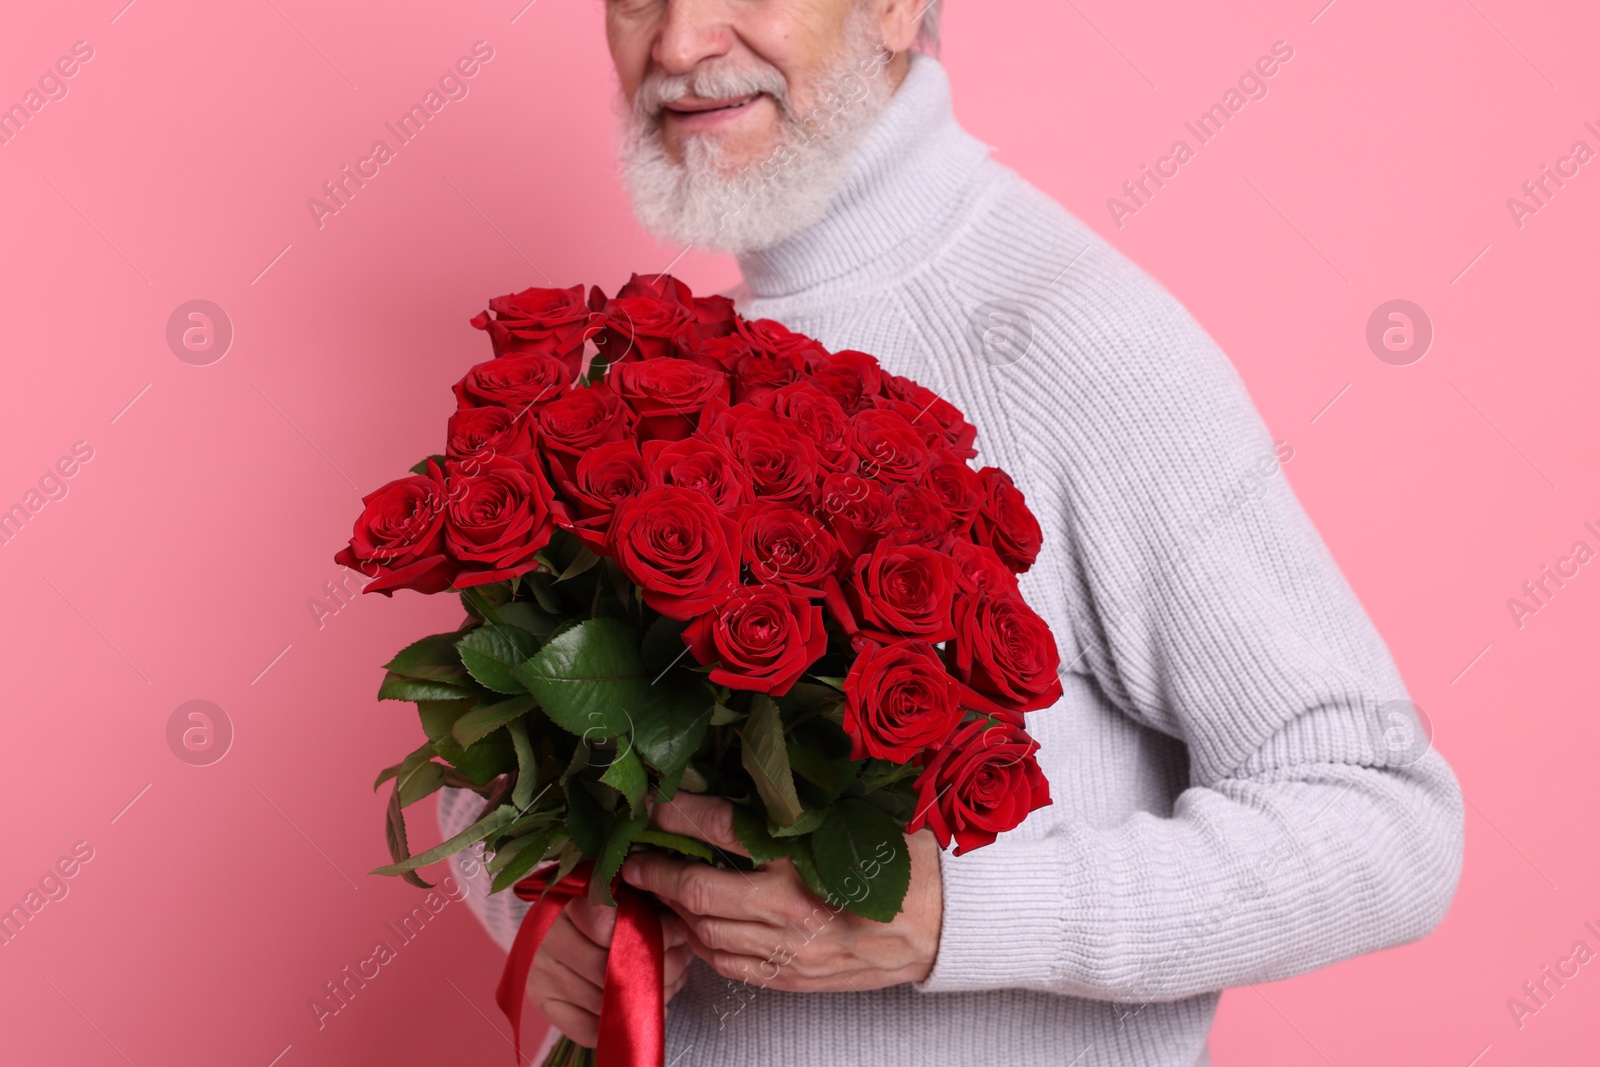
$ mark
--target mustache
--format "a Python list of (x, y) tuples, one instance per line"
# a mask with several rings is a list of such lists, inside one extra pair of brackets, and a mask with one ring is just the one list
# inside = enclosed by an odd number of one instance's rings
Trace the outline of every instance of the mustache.
[(776, 67), (759, 62), (751, 67), (720, 65), (699, 68), (686, 74), (671, 75), (655, 70), (648, 73), (635, 95), (634, 110), (641, 119), (656, 121), (665, 106), (689, 96), (710, 99), (748, 96), (759, 93), (769, 94), (787, 115), (787, 80)]

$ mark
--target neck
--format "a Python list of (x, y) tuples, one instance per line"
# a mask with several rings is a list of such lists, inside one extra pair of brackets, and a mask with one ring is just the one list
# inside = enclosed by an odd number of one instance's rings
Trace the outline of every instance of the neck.
[(877, 76), (894, 78), (897, 62), (903, 71), (891, 99), (855, 151), (847, 176), (821, 219), (779, 243), (737, 257), (749, 294), (758, 298), (783, 297), (843, 277), (883, 277), (907, 270), (922, 262), (941, 235), (940, 222), (949, 216), (978, 167), (987, 159), (988, 148), (959, 127), (952, 110), (947, 76), (937, 59), (923, 53), (899, 54)]

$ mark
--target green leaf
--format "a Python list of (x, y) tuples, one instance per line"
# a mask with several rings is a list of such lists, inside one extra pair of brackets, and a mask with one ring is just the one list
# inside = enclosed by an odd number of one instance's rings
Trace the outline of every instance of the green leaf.
[(593, 568), (599, 561), (601, 557), (586, 545), (583, 545), (575, 558), (561, 573), (555, 580), (557, 584), (565, 582), (582, 574)]
[(386, 781), (399, 775), (402, 768), (407, 762), (421, 755), (432, 755), (431, 745), (425, 743), (411, 753), (410, 753), (399, 763), (383, 769), (376, 778), (373, 787), (374, 793)]
[[(386, 808), (386, 820), (385, 825), (386, 839), (391, 857), (397, 863), (406, 861), (409, 857), (409, 849), (403, 813), (398, 788), (391, 792), (390, 800)], [(431, 884), (426, 882), (414, 872), (409, 870), (401, 873), (402, 879), (421, 888), (432, 888)]]
[(443, 784), (443, 767), (431, 759), (433, 753), (430, 744), (408, 756), (401, 766), (396, 782), (396, 789), (399, 795), (401, 807), (407, 807), (437, 791)]
[(611, 884), (637, 835), (647, 827), (648, 815), (641, 809), (637, 814), (626, 818), (620, 810), (613, 818), (610, 827), (595, 863), (591, 886), (591, 901), (606, 905), (614, 904), (610, 889)]
[(814, 784), (828, 794), (831, 801), (843, 788), (843, 784), (838, 782), (835, 768), (825, 755), (812, 747), (790, 740), (786, 746), (788, 758), (795, 773)]
[(627, 801), (630, 812), (636, 814), (643, 810), (644, 796), (648, 782), (645, 769), (633, 747), (629, 745), (617, 755), (599, 780), (620, 792)]
[(843, 690), (844, 678), (840, 677), (833, 677), (817, 675), (811, 675), (813, 679), (837, 690)]
[(662, 675), (687, 655), (687, 647), (682, 638), (686, 623), (660, 615), (647, 630), (641, 643), (641, 658), (652, 679)]
[(543, 861), (554, 838), (553, 833), (539, 835), (533, 839), (533, 843), (520, 849), (495, 876), (491, 883), (490, 893), (498, 892), (520, 881), (535, 867)]
[(731, 724), (744, 718), (745, 714), (729, 708), (719, 703), (714, 706), (710, 725), (715, 726)]
[(670, 849), (689, 856), (709, 862), (714, 862), (714, 852), (708, 844), (698, 839), (655, 829), (647, 828), (636, 835), (634, 839), (635, 844), (653, 845)]
[(532, 593), (541, 609), (553, 616), (560, 617), (567, 614), (552, 590), (550, 577), (542, 572), (526, 576), (525, 585)]
[(476, 701), (468, 699), (418, 701), (417, 706), (422, 727), (430, 741), (437, 741), (450, 735), (454, 723), (463, 715), (475, 706)]
[(391, 875), (404, 873), (439, 861), (484, 839), (515, 818), (516, 811), (510, 804), (499, 806), (471, 826), (444, 842), (420, 854), (390, 865), (374, 869), (371, 873)]
[(500, 606), (497, 610), (497, 614), (503, 624), (522, 629), (536, 638), (542, 640), (551, 636), (560, 620), (547, 614), (538, 607), (525, 601), (516, 601)]
[(444, 633), (425, 637), (405, 647), (384, 665), (385, 669), (399, 676), (425, 681), (464, 682), (466, 677), (455, 648), (459, 633)]
[(704, 737), (712, 715), (713, 694), (699, 678), (691, 674), (673, 673), (663, 678), (649, 689), (649, 699), (634, 712), (633, 741), (638, 753), (662, 775), (658, 789), (661, 799), (670, 800), (677, 790), (681, 776)]
[(814, 895), (831, 904), (843, 903), (834, 900), (830, 891), (822, 881), (818, 873), (810, 838), (797, 838), (792, 841), (789, 857), (803, 881)]
[(438, 464), (442, 469), (447, 457), (443, 455), (434, 455), (425, 458), (414, 465), (409, 469), (411, 473), (419, 475), (427, 474), (430, 462)]
[(566, 786), (568, 808), (566, 823), (573, 843), (586, 857), (593, 858), (597, 856), (602, 846), (611, 814), (601, 807), (579, 779)]
[[(386, 675), (378, 693), (378, 699), (418, 702), (427, 701), (443, 701), (470, 698), (474, 691), (464, 686), (435, 681), (413, 679), (390, 671)], [(467, 674), (462, 671), (463, 681)]]
[(555, 637), (526, 662), (514, 668), (512, 674), (527, 687), (553, 722), (575, 735), (595, 740), (619, 736), (631, 727), (631, 713), (641, 706), (649, 696), (649, 680), (639, 656), (637, 634), (631, 626), (619, 619), (601, 618), (587, 621)]
[(533, 654), (537, 642), (531, 633), (517, 626), (486, 624), (462, 636), (456, 644), (463, 665), (479, 683), (496, 692), (507, 694), (527, 693), (526, 687), (511, 674), (511, 668), (523, 662)]
[(485, 785), (499, 775), (516, 767), (515, 752), (509, 735), (503, 730), (496, 730), (480, 741), (470, 746), (463, 746), (450, 734), (432, 742), (435, 751), (470, 780), (480, 785)]
[(842, 902), (858, 915), (880, 922), (889, 922), (900, 912), (910, 879), (910, 859), (902, 827), (876, 807), (856, 799), (847, 799), (834, 806), (810, 840), (818, 877), (837, 902)]
[(780, 826), (791, 825), (801, 815), (802, 807), (796, 794), (777, 704), (769, 697), (759, 693), (752, 699), (751, 710), (741, 732), (741, 762), (751, 777), (766, 806), (769, 817)]
[(794, 823), (787, 827), (769, 823), (767, 827), (768, 832), (776, 839), (791, 838), (810, 833), (820, 827), (830, 809), (826, 808), (809, 808), (804, 810)]
[(519, 812), (525, 812), (534, 800), (534, 787), (538, 778), (537, 761), (524, 719), (512, 720), (508, 727), (518, 764), (517, 778), (512, 795), (512, 803)]
[(794, 849), (794, 842), (775, 839), (769, 832), (766, 816), (737, 803), (733, 806), (733, 825), (738, 840), (755, 864), (762, 865), (791, 854)]
[(492, 703), (479, 705), (457, 719), (452, 726), (451, 733), (457, 742), (465, 746), (472, 746), (497, 729), (524, 715), (536, 705), (532, 696), (525, 695), (515, 696)]

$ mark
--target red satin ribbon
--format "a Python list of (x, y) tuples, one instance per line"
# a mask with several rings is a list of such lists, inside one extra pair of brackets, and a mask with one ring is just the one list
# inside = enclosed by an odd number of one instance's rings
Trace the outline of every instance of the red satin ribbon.
[[(664, 1067), (663, 938), (659, 915), (651, 897), (618, 880), (613, 890), (618, 912), (605, 971), (596, 1054), (596, 1067)], [(567, 902), (588, 894), (593, 864), (585, 862), (552, 886), (548, 881), (554, 870), (537, 872), (512, 887), (519, 899), (533, 902), (519, 927), (497, 990), (496, 1001), (511, 1020), (518, 1065), (522, 1063), (520, 1048), (520, 1023), (527, 980), (537, 950)]]

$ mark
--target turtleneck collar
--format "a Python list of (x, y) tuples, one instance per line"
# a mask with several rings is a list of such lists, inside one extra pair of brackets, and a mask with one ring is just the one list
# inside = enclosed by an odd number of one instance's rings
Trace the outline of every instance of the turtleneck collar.
[(937, 58), (912, 52), (906, 76), (854, 152), (848, 174), (822, 219), (777, 244), (737, 257), (748, 295), (757, 298), (783, 297), (859, 270), (879, 278), (914, 265), (940, 233), (935, 224), (948, 213), (975, 171), (987, 159), (988, 147), (959, 127), (952, 110), (948, 77)]

